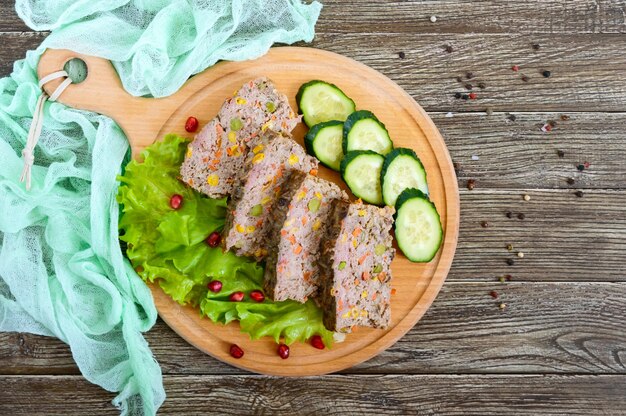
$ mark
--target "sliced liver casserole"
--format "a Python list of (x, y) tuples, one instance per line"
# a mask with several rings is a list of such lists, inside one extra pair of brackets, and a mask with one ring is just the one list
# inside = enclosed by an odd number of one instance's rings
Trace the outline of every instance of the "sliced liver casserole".
[(318, 160), (307, 155), (303, 147), (290, 138), (268, 130), (261, 137), (250, 143), (252, 148), (247, 156), (244, 165), (246, 169), (241, 185), (235, 188), (231, 196), (228, 207), (224, 232), (224, 241), (226, 249), (233, 249), (237, 255), (252, 256), (259, 260), (268, 255), (269, 245), (267, 240), (268, 234), (272, 229), (268, 218), (283, 187), (293, 170), (307, 173), (317, 170)]
[(332, 203), (337, 199), (347, 200), (347, 195), (335, 184), (306, 173), (293, 173), (290, 177), (271, 213), (271, 221), (273, 225), (270, 242), (271, 247), (265, 269), (265, 293), (276, 302), (291, 299), (302, 303), (317, 292), (319, 272), (318, 264), (320, 243), (326, 227)]
[(249, 143), (260, 133), (269, 129), (279, 132), (290, 133), (300, 120), (290, 107), (287, 97), (277, 91), (270, 80), (263, 77), (246, 83), (231, 97), (224, 102), (216, 118), (211, 121), (198, 133), (193, 142), (189, 145), (185, 160), (181, 168), (182, 179), (196, 190), (214, 198), (220, 198), (230, 194), (239, 181), (245, 157), (249, 150)]
[(330, 330), (341, 332), (351, 332), (354, 326), (363, 326), (377, 328), (386, 328), (390, 322), (391, 270), (391, 263), (395, 255), (390, 232), (393, 222), (394, 209), (390, 207), (382, 208), (357, 202), (350, 204), (339, 200), (334, 206), (326, 236), (322, 244), (320, 260), (320, 303), (324, 311), (324, 324)]

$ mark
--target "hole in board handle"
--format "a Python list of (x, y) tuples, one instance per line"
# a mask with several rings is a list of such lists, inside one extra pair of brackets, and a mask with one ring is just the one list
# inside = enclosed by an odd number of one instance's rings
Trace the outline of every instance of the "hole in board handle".
[(67, 73), (73, 84), (79, 84), (83, 82), (87, 78), (88, 72), (88, 68), (86, 64), (82, 59), (78, 58), (72, 58), (66, 62), (63, 68)]

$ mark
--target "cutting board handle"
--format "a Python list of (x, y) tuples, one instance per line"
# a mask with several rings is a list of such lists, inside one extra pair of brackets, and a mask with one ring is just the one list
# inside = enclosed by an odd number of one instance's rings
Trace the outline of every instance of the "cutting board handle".
[[(163, 124), (151, 122), (155, 115), (167, 118), (178, 106), (186, 94), (176, 94), (168, 100), (138, 97), (133, 96), (126, 92), (116, 71), (111, 62), (105, 59), (78, 53), (69, 50), (47, 49), (41, 57), (38, 66), (38, 75), (40, 79), (49, 74), (63, 69), (65, 64), (72, 59), (77, 58), (85, 62), (87, 69), (87, 76), (83, 82), (72, 84), (61, 94), (57, 101), (74, 108), (91, 111), (108, 116), (115, 120), (124, 131), (129, 140), (134, 156), (147, 144), (151, 143), (159, 132), (158, 128)], [(63, 80), (58, 79), (47, 83), (44, 87), (45, 91), (50, 95)], [(137, 120), (146, 120), (138, 123)]]

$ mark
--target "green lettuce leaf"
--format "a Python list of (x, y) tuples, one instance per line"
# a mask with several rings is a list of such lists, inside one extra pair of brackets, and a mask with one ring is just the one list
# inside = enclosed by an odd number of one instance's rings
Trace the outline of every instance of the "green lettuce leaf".
[[(226, 324), (239, 320), (241, 329), (255, 339), (268, 335), (278, 342), (282, 336), (289, 345), (295, 341), (304, 341), (318, 333), (329, 347), (332, 343), (332, 332), (326, 330), (322, 322), (322, 312), (312, 300), (302, 304), (293, 301), (256, 303), (247, 296), (243, 302), (229, 302), (229, 295), (240, 290), (246, 294), (254, 290), (262, 290), (263, 267), (254, 261), (207, 245), (204, 240), (213, 232), (223, 229), (227, 203), (225, 199), (210, 199), (189, 188), (178, 179), (180, 167), (189, 141), (176, 135), (167, 135), (163, 141), (157, 142), (143, 150), (143, 162), (132, 161), (126, 167), (123, 175), (119, 177), (121, 184), (117, 198), (122, 207), (120, 223), (120, 239), (127, 244), (126, 253), (140, 276), (146, 281), (157, 282), (165, 293), (181, 304), (189, 303), (199, 307), (202, 314), (215, 322)], [(173, 194), (183, 195), (183, 205), (177, 210), (173, 210), (168, 203)], [(212, 280), (220, 280), (223, 285), (219, 293), (208, 292), (207, 283)]]

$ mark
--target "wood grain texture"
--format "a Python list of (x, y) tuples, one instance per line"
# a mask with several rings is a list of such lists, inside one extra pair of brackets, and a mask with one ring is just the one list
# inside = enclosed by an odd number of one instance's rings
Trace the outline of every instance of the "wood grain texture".
[[(391, 348), (372, 359), (343, 372), (347, 374), (386, 374), (489, 373), (493, 374), (520, 373), (626, 374), (626, 308), (622, 301), (626, 296), (626, 284), (592, 283), (505, 283), (494, 282), (477, 284), (447, 283), (426, 315), (410, 332)], [(67, 346), (55, 339), (25, 334), (0, 333), (0, 374), (78, 374)], [(165, 374), (240, 374), (245, 373), (206, 355), (184, 341), (160, 321), (146, 337)], [(295, 344), (291, 350), (306, 349), (307, 345)], [(494, 289), (499, 297), (495, 300), (490, 294)], [(498, 306), (501, 302), (507, 305), (502, 311)]]
[[(457, 173), (460, 188), (465, 188), (468, 179), (475, 179), (479, 189), (507, 188), (511, 189), (558, 188), (571, 190), (599, 188), (616, 189), (626, 189), (626, 113), (493, 113), (490, 117), (485, 113), (454, 113), (452, 117), (447, 117), (445, 113), (429, 113), (444, 136), (447, 146), (454, 161), (461, 165)], [(558, 123), (548, 134), (540, 129), (549, 121)], [(581, 172), (576, 167), (588, 161), (591, 165)], [(566, 121), (562, 121), (563, 114), (570, 118)], [(564, 153), (563, 158), (558, 155), (559, 149)], [(567, 179), (574, 179), (574, 183), (570, 185)], [(477, 156), (479, 160), (473, 160), (472, 156)]]
[[(423, 35), (407, 33), (395, 35), (354, 33), (338, 34), (319, 32), (311, 46), (339, 53), (363, 63), (384, 74), (396, 82), (429, 112), (483, 112), (488, 106), (495, 111), (565, 111), (604, 112), (623, 111), (626, 106), (626, 78), (622, 76), (626, 69), (626, 36), (604, 34), (592, 35), (539, 35), (531, 37), (517, 34), (481, 35), (477, 34)], [(41, 42), (41, 35), (28, 35), (0, 34), (0, 41), (9, 43), (17, 37), (23, 43), (18, 50), (9, 45), (8, 55), (21, 58), (24, 47), (34, 48)], [(469, 92), (455, 78), (464, 76), (469, 71), (475, 76), (470, 81), (477, 95), (477, 100), (463, 100), (453, 97), (456, 92)], [(545, 68), (553, 73), (549, 79), (540, 74)], [(538, 43), (543, 46), (537, 51), (532, 50), (531, 43)], [(520, 65), (520, 72), (511, 71), (512, 65)], [(449, 44), (455, 49), (448, 54), (444, 49)], [(404, 59), (397, 57), (400, 50), (406, 54)], [(480, 82), (485, 83), (485, 89), (476, 88)], [(528, 76), (528, 82), (521, 81), (522, 74)]]
[[(479, 180), (474, 190), (461, 189), (461, 207), (462, 217), (459, 244), (449, 278), (451, 280), (494, 280), (505, 274), (512, 274), (515, 280), (530, 281), (626, 281), (626, 216), (623, 211), (626, 204), (626, 195), (624, 191), (602, 190), (584, 191), (583, 196), (578, 198), (573, 190), (500, 190), (482, 189)], [(517, 251), (524, 252), (524, 258), (517, 258)], [(527, 202), (523, 200), (524, 193), (532, 198)], [(513, 249), (510, 253), (506, 247), (512, 243)], [(511, 266), (506, 263), (510, 258), (515, 263)], [(525, 215), (523, 221), (518, 218), (519, 214)], [(505, 216), (510, 211), (512, 218)], [(485, 228), (482, 224), (483, 220), (487, 223)]]
[[(357, 60), (383, 73), (398, 83), (428, 111), (450, 111), (454, 112), (483, 111), (487, 106), (497, 111), (615, 111), (623, 108), (626, 103), (626, 79), (621, 75), (626, 68), (626, 56), (618, 52), (626, 47), (626, 37), (619, 35), (581, 35), (529, 36), (517, 34), (487, 35), (474, 34), (436, 35), (404, 34), (391, 36), (384, 34), (339, 34), (319, 33), (312, 46), (341, 53)], [(476, 100), (463, 100), (454, 98), (455, 92), (468, 93), (464, 87), (467, 71), (472, 73), (471, 83), (477, 96)], [(551, 70), (551, 75), (548, 79), (542, 76), (543, 70)], [(542, 45), (538, 51), (532, 49), (533, 42)], [(451, 54), (444, 50), (449, 44), (454, 50)], [(511, 69), (513, 65), (518, 65), (520, 69), (517, 73)], [(476, 87), (482, 81), (485, 85), (484, 90)], [(405, 59), (399, 58), (399, 51), (405, 52)], [(527, 83), (521, 79), (522, 75), (529, 77)], [(459, 75), (464, 79), (461, 84), (456, 79)]]
[(17, 31), (28, 31), (29, 29), (24, 23), (18, 16), (15, 9), (15, 2), (11, 0), (0, 0), (0, 32)]
[[(31, 32), (17, 33), (4, 33), (0, 32), (0, 62), (0, 78), (9, 75), (12, 71), (15, 60), (25, 59), (26, 51), (37, 48), (47, 34), (44, 33), (35, 33)], [(0, 14), (0, 20), (2, 17)]]
[[(626, 404), (623, 392), (626, 387), (626, 376), (514, 376), (400, 375), (372, 376), (330, 376), (295, 379), (253, 376), (165, 376), (164, 383), (168, 398), (158, 413), (164, 415), (250, 415), (254, 414), (295, 415), (387, 414), (392, 415), (422, 414), (427, 415), (500, 415), (507, 413), (518, 415), (587, 415), (592, 414), (623, 415)], [(43, 414), (54, 415), (118, 414), (108, 403), (114, 396), (75, 376), (49, 376), (17, 377), (0, 376), (0, 413), (15, 415)]]
[[(508, 33), (515, 32), (533, 34), (544, 33), (626, 33), (626, 5), (623, 0), (569, 0), (565, 2), (558, 0), (531, 0), (524, 2), (507, 2), (505, 6), (499, 0), (419, 1), (378, 0), (374, 2), (363, 0), (324, 0), (322, 13), (316, 31), (326, 33), (343, 33), (348, 32), (369, 33), (373, 32), (392, 33)], [(13, 0), (0, 0), (0, 31), (24, 31), (29, 30), (15, 13)], [(432, 14), (438, 17), (436, 24), (429, 22)]]
[[(316, 29), (322, 33), (415, 33), (435, 33), (439, 34), (458, 33), (522, 33), (526, 34), (595, 33), (626, 33), (626, 3), (622, 0), (579, 0), (557, 1), (530, 0), (525, 2), (501, 1), (496, 0), (426, 1), (413, 0), (409, 1), (387, 0), (368, 1), (362, 0), (325, 0), (321, 17)], [(433, 24), (429, 20), (432, 15), (437, 16), (437, 22)]]

